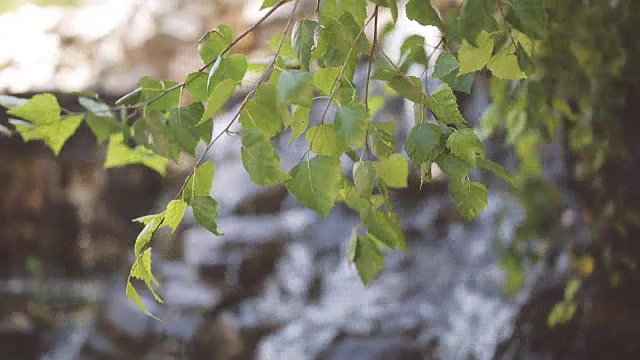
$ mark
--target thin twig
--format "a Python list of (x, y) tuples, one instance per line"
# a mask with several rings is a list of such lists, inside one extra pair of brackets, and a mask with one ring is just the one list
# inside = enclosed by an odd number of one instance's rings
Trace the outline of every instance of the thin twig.
[(365, 96), (364, 100), (365, 104), (365, 108), (368, 112), (369, 108), (368, 104), (369, 92), (369, 87), (372, 68), (377, 42), (378, 17), (378, 10), (380, 6), (376, 5), (374, 11), (374, 30), (373, 39), (370, 56), (369, 57), (367, 76), (365, 90)]
[[(182, 193), (189, 181), (195, 173), (195, 171), (206, 155), (212, 147), (219, 139), (223, 134), (227, 133), (238, 118), (249, 100), (250, 100), (257, 90), (258, 86), (262, 84), (267, 79), (274, 67), (285, 40), (286, 34), (290, 29), (300, 0), (295, 0), (294, 6), (288, 20), (279, 43), (276, 49), (272, 60), (267, 68), (252, 90), (246, 95), (234, 117), (216, 137), (209, 142), (204, 151), (197, 161), (192, 172), (185, 180), (183, 184), (177, 193), (176, 198)], [(284, 3), (290, 1), (290, 0), (283, 1), (281, 0), (280, 3)]]
[[(216, 60), (226, 54), (234, 46), (257, 28), (279, 8), (283, 5), (291, 1), (292, 0), (281, 0), (269, 9), (270, 10), (256, 22), (242, 33), (232, 40), (230, 44), (222, 50), (220, 54), (214, 59), (208, 62), (198, 69), (198, 72), (202, 72), (216, 62)], [(185, 87), (195, 79), (195, 77), (193, 78), (174, 85), (166, 89), (162, 92), (149, 100), (131, 107), (129, 108), (134, 108), (146, 106), (160, 99), (170, 92), (176, 89)]]

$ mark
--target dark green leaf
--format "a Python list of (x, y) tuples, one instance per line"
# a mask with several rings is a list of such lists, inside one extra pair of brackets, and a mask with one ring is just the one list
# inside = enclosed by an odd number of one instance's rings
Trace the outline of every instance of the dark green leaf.
[(281, 73), (276, 89), (277, 98), (279, 102), (284, 102), (288, 104), (296, 104), (309, 107), (312, 105), (313, 93), (313, 87), (312, 83), (313, 79), (312, 74), (304, 71), (285, 71)]
[(367, 228), (368, 232), (383, 244), (392, 249), (398, 248), (405, 250), (406, 248), (404, 234), (400, 225), (399, 218), (394, 214), (370, 207), (360, 213), (363, 223)]
[(334, 119), (335, 130), (341, 142), (347, 145), (354, 145), (359, 148), (364, 147), (367, 127), (370, 119), (368, 114), (363, 107), (354, 105), (345, 105), (336, 109), (335, 121)]
[(410, 20), (414, 20), (421, 24), (425, 26), (430, 25), (436, 26), (443, 29), (443, 25), (441, 20), (434, 8), (431, 5), (429, 0), (410, 0), (406, 5), (406, 12), (407, 16)]
[(322, 14), (336, 18), (340, 18), (345, 12), (349, 12), (353, 17), (358, 25), (361, 26), (363, 25), (366, 17), (366, 0), (324, 0), (321, 11)]
[(199, 224), (214, 234), (220, 236), (225, 235), (218, 231), (216, 222), (218, 218), (219, 205), (211, 196), (194, 196), (191, 203), (196, 221)]
[(188, 90), (194, 100), (200, 102), (207, 100), (209, 93), (207, 89), (207, 85), (208, 75), (203, 72), (193, 72), (188, 75), (185, 81), (187, 90)]
[(397, 92), (399, 95), (408, 99), (415, 103), (423, 103), (426, 97), (422, 90), (422, 85), (421, 81), (417, 77), (411, 76), (406, 77), (402, 75), (398, 75), (393, 77), (389, 80), (388, 85)]
[(447, 146), (451, 151), (454, 154), (466, 162), (471, 165), (475, 165), (477, 159), (482, 158), (484, 153), (484, 147), (473, 130), (468, 128), (457, 130), (450, 135), (447, 141)]
[(229, 79), (234, 80), (236, 83), (242, 80), (246, 72), (248, 65), (246, 57), (241, 54), (235, 54), (223, 57), (218, 59), (211, 69), (207, 81), (207, 88), (209, 91), (209, 96), (216, 89), (218, 84)]
[(229, 78), (217, 83), (210, 93), (208, 99), (207, 104), (202, 116), (197, 125), (200, 125), (208, 121), (212, 120), (212, 117), (222, 108), (229, 98), (233, 95), (237, 82), (233, 79)]
[(442, 84), (428, 99), (428, 104), (431, 110), (439, 121), (443, 122), (446, 124), (452, 124), (457, 125), (465, 123), (465, 120), (459, 110), (456, 98), (451, 88), (446, 84)]
[(437, 155), (440, 150), (442, 133), (441, 129), (435, 125), (427, 122), (423, 122), (414, 126), (409, 132), (405, 146), (405, 149), (409, 158), (415, 166), (419, 166), (424, 163), (428, 163), (434, 161)]
[(357, 161), (353, 167), (353, 175), (355, 188), (360, 197), (369, 198), (371, 195), (375, 185), (376, 170), (372, 161), (365, 161)]
[(544, 2), (539, 0), (511, 0), (510, 3), (523, 28), (523, 32), (528, 35), (538, 39), (544, 36), (545, 30), (547, 26), (547, 14), (544, 6)]
[(278, 184), (288, 179), (288, 174), (281, 168), (279, 158), (273, 146), (262, 130), (256, 128), (244, 130), (242, 137), (242, 144), (241, 157), (245, 168), (249, 174), (251, 179), (255, 184), (265, 186)]
[(205, 34), (199, 41), (198, 50), (201, 58), (206, 65), (216, 59), (223, 50), (230, 44), (233, 39), (233, 32), (230, 26), (222, 23), (218, 28)]
[(462, 37), (475, 46), (477, 37), (483, 30), (487, 30), (494, 21), (493, 16), (497, 7), (497, 0), (465, 0), (460, 15), (460, 29)]
[(392, 16), (394, 23), (398, 20), (398, 15), (397, 0), (369, 0), (373, 3), (384, 7), (390, 8)]
[(440, 168), (450, 179), (457, 180), (464, 178), (467, 174), (470, 169), (470, 165), (465, 162), (456, 156), (450, 153), (446, 152), (441, 154), (438, 157), (436, 162)]
[(174, 87), (177, 83), (174, 81), (162, 81), (153, 79), (149, 77), (145, 76), (138, 81), (137, 86), (142, 88), (139, 103), (147, 102), (146, 109), (152, 111), (165, 111), (179, 105), (180, 95), (180, 87)]
[(139, 87), (134, 90), (118, 99), (115, 103), (116, 105), (123, 106), (132, 106), (138, 104), (141, 96), (142, 94), (142, 87)]
[(86, 117), (86, 121), (88, 125), (92, 131), (95, 135), (98, 142), (101, 143), (108, 139), (111, 135), (115, 134), (124, 130), (124, 125), (114, 118), (109, 116), (99, 116), (92, 113), (87, 113)]
[(436, 62), (433, 74), (433, 77), (441, 79), (459, 68), (459, 64), (455, 56), (451, 53), (445, 51), (440, 54)]
[(365, 236), (356, 236), (354, 241), (355, 245), (355, 249), (353, 258), (353, 262), (363, 283), (367, 286), (383, 268), (383, 256), (374, 239), (373, 239), (369, 235)]
[(316, 21), (308, 20), (301, 20), (295, 24), (293, 32), (292, 44), (293, 48), (297, 54), (303, 70), (308, 71), (311, 57), (311, 52), (315, 42), (315, 31), (319, 25)]
[(340, 186), (342, 176), (340, 164), (340, 160), (336, 157), (318, 156), (308, 161), (302, 162), (295, 166), (290, 172), (291, 179), (286, 182), (287, 187), (300, 203), (316, 211), (321, 215), (326, 217), (335, 204)]
[(449, 187), (457, 207), (461, 214), (469, 220), (473, 219), (486, 207), (488, 200), (488, 192), (485, 186), (480, 183), (471, 181), (465, 178), (459, 180), (451, 181)]
[(395, 147), (393, 135), (395, 131), (396, 124), (393, 121), (374, 123), (370, 123), (370, 137), (369, 135), (371, 150), (377, 157), (382, 158), (389, 156), (395, 152)]

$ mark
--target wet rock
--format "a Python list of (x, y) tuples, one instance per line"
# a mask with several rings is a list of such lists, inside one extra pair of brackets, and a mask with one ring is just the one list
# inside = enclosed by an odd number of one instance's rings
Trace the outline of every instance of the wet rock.
[(232, 315), (225, 313), (220, 313), (215, 319), (204, 322), (203, 326), (198, 330), (195, 338), (189, 346), (189, 352), (191, 359), (204, 359), (231, 360), (235, 359), (242, 353), (244, 345), (237, 325), (235, 319)]
[(283, 202), (288, 197), (288, 191), (284, 185), (277, 185), (260, 189), (258, 192), (245, 196), (236, 207), (233, 212), (235, 215), (242, 215), (255, 214), (255, 215), (276, 213), (282, 210)]
[[(113, 351), (121, 352), (132, 355), (141, 356), (148, 352), (153, 343), (153, 339), (155, 320), (141, 311), (126, 295), (121, 286), (112, 292), (112, 295), (106, 299), (104, 312), (98, 318), (96, 326), (96, 334), (92, 335), (88, 343), (88, 350), (96, 351), (102, 353), (114, 347)], [(152, 313), (158, 313), (159, 308), (155, 302), (143, 295), (143, 301), (149, 306)], [(110, 344), (114, 346), (106, 346)]]
[(0, 354), (7, 359), (34, 360), (39, 358), (42, 347), (41, 335), (33, 322), (29, 317), (22, 313), (15, 312), (4, 318), (0, 318)]
[(362, 360), (424, 360), (423, 354), (414, 342), (401, 338), (388, 337), (378, 338), (375, 337), (371, 338), (345, 338), (338, 341), (316, 359), (319, 360), (351, 360), (355, 359)]

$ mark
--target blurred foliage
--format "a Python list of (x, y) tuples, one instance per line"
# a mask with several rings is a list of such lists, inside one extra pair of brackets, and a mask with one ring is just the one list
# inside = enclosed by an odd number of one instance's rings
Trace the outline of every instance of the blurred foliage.
[(0, 2), (0, 13), (10, 11), (16, 10), (21, 6), (27, 4), (32, 4), (40, 6), (79, 6), (83, 4), (85, 0), (4, 0)]

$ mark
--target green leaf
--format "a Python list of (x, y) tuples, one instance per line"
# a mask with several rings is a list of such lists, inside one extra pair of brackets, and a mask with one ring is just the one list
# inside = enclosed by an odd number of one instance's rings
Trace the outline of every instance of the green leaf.
[(282, 119), (275, 114), (274, 112), (264, 105), (258, 102), (254, 99), (247, 102), (246, 106), (242, 111), (240, 117), (240, 122), (245, 130), (253, 128), (260, 128), (268, 137), (272, 137), (278, 133), (282, 127)]
[(480, 183), (471, 181), (465, 178), (463, 179), (450, 182), (449, 187), (457, 207), (461, 214), (469, 220), (473, 219), (486, 207), (488, 200), (488, 192), (485, 186)]
[(399, 153), (395, 153), (388, 157), (383, 159), (375, 164), (376, 171), (378, 175), (388, 187), (395, 188), (403, 188), (407, 187), (408, 171), (408, 162), (406, 158)]
[(213, 198), (207, 195), (207, 196), (198, 195), (193, 197), (193, 199), (191, 203), (196, 221), (199, 224), (214, 234), (220, 236), (225, 235), (218, 231), (216, 222), (218, 217), (219, 205)]
[[(162, 112), (174, 107), (179, 106), (180, 96), (180, 87), (173, 88), (177, 83), (174, 81), (162, 81), (153, 79), (147, 76), (145, 76), (138, 81), (137, 86), (142, 88), (139, 103), (148, 102), (145, 110)], [(169, 91), (170, 87), (174, 89)]]
[(404, 234), (400, 225), (399, 218), (394, 214), (370, 207), (360, 213), (363, 223), (367, 228), (368, 232), (383, 244), (392, 249), (398, 248), (405, 250), (406, 248)]
[(511, 0), (510, 3), (523, 28), (523, 31), (528, 35), (538, 39), (542, 38), (544, 36), (547, 25), (547, 14), (544, 6), (544, 2), (537, 0)]
[(439, 56), (436, 62), (433, 74), (433, 77), (441, 79), (454, 71), (459, 68), (459, 64), (457, 59), (452, 53), (444, 51)]
[(376, 157), (383, 158), (395, 153), (395, 147), (393, 135), (395, 132), (396, 123), (392, 121), (386, 122), (370, 123), (369, 130), (370, 128), (370, 134), (369, 138), (371, 150)]
[(353, 17), (358, 25), (361, 26), (363, 25), (366, 17), (366, 0), (324, 0), (321, 11), (322, 14), (336, 18), (340, 18), (345, 12), (349, 12)]
[(126, 289), (126, 293), (127, 297), (135, 303), (138, 307), (141, 310), (146, 314), (150, 316), (152, 316), (152, 315), (142, 301), (137, 291), (133, 285), (130, 281), (127, 281)]
[(283, 171), (280, 165), (280, 160), (273, 146), (262, 130), (255, 128), (244, 131), (242, 138), (241, 158), (245, 168), (249, 174), (251, 179), (255, 184), (265, 186), (278, 184), (288, 179), (288, 173)]
[(138, 87), (129, 93), (116, 100), (115, 104), (119, 106), (132, 106), (138, 104), (140, 100), (141, 94), (142, 96), (142, 87)]
[(335, 121), (334, 119), (335, 130), (341, 142), (347, 145), (354, 145), (359, 148), (364, 147), (367, 128), (370, 119), (368, 114), (362, 106), (350, 105), (345, 105), (336, 109)]
[(187, 90), (188, 90), (194, 100), (200, 102), (207, 100), (209, 93), (207, 89), (208, 75), (203, 72), (194, 72), (189, 74), (185, 80)]
[(7, 113), (24, 119), (29, 121), (35, 125), (56, 124), (60, 122), (60, 115), (61, 109), (54, 95), (47, 93), (35, 95), (25, 103), (16, 107), (9, 109)]
[(134, 254), (139, 257), (145, 249), (146, 249), (147, 245), (151, 240), (155, 232), (163, 222), (165, 214), (163, 211), (162, 213), (154, 215), (146, 224), (143, 229), (138, 235), (135, 241), (134, 250)]
[(229, 25), (221, 24), (215, 30), (207, 32), (199, 41), (198, 51), (202, 60), (206, 65), (218, 57), (221, 52), (230, 44), (233, 39), (233, 30)]
[(408, 18), (417, 22), (424, 26), (431, 25), (436, 26), (443, 29), (444, 27), (440, 18), (435, 10), (431, 5), (430, 0), (410, 0), (406, 5), (406, 13)]
[(295, 24), (293, 32), (292, 44), (293, 48), (297, 54), (303, 69), (308, 72), (312, 49), (315, 44), (315, 31), (319, 25), (316, 21), (308, 20), (300, 20)]
[[(280, 47), (279, 57), (281, 58), (285, 57), (294, 59), (298, 57), (298, 55), (292, 46), (292, 41), (291, 36), (285, 36), (283, 40), (282, 33), (276, 33), (270, 38), (269, 44), (271, 48), (274, 52)], [(282, 40), (282, 46), (279, 45)]]
[(446, 152), (439, 155), (436, 162), (440, 168), (450, 179), (455, 180), (459, 180), (464, 178), (467, 174), (470, 169), (470, 165), (456, 156), (450, 153)]
[(148, 248), (139, 256), (137, 256), (136, 260), (132, 266), (130, 276), (136, 278), (143, 280), (156, 301), (163, 303), (162, 299), (155, 291), (153, 284), (159, 284), (152, 272), (152, 248)]
[(364, 285), (368, 285), (383, 268), (383, 256), (375, 241), (371, 236), (367, 235), (368, 236), (356, 236), (354, 241), (355, 245), (355, 249), (353, 258), (353, 262)]
[(342, 176), (339, 158), (335, 157), (322, 156), (318, 156), (310, 160), (302, 162), (295, 166), (290, 172), (290, 179), (286, 183), (287, 188), (296, 198), (299, 202), (317, 212), (322, 216), (326, 217), (335, 204), (340, 186)]
[(169, 202), (166, 208), (164, 221), (163, 225), (169, 226), (172, 230), (174, 232), (182, 220), (185, 213), (187, 207), (187, 203), (182, 200), (173, 200)]
[(86, 113), (86, 121), (88, 125), (96, 137), (98, 143), (101, 143), (108, 139), (110, 136), (119, 132), (123, 131), (124, 127), (123, 124), (113, 117), (109, 116), (100, 116), (93, 113)]
[(459, 74), (463, 74), (480, 70), (487, 64), (491, 57), (494, 46), (494, 42), (486, 31), (482, 31), (477, 38), (477, 46), (474, 46), (465, 40), (459, 50), (458, 54), (460, 65)]
[(488, 63), (488, 68), (494, 76), (500, 79), (523, 79), (527, 77), (525, 73), (520, 68), (517, 56), (511, 51), (514, 49), (505, 49), (492, 57)]
[(204, 112), (202, 104), (197, 102), (190, 105), (172, 109), (169, 115), (168, 126), (168, 132), (173, 144), (181, 146), (179, 147), (190, 154), (195, 157), (195, 150), (197, 145), (201, 139), (208, 142), (210, 140), (212, 132), (212, 126), (208, 127), (202, 126), (198, 127), (197, 124), (201, 119)]
[(189, 179), (184, 190), (184, 196), (187, 203), (192, 206), (192, 199), (197, 196), (209, 196), (211, 191), (216, 165), (212, 162), (206, 161), (199, 165)]
[(279, 102), (284, 102), (288, 104), (296, 104), (309, 107), (312, 105), (313, 93), (313, 86), (312, 84), (313, 78), (311, 73), (302, 71), (283, 71), (280, 76), (276, 89), (277, 98)]
[(427, 122), (423, 122), (416, 125), (410, 130), (406, 140), (405, 149), (409, 158), (415, 166), (420, 166), (421, 164), (430, 162), (434, 160), (440, 150), (442, 133), (441, 129), (435, 125)]
[(413, 102), (421, 104), (425, 101), (426, 96), (422, 90), (422, 84), (419, 78), (413, 76), (409, 76), (397, 75), (389, 80), (388, 85), (397, 92), (400, 96), (404, 97)]
[(463, 92), (469, 94), (475, 78), (475, 73), (473, 72), (468, 73), (459, 75), (459, 68), (449, 73), (440, 79), (450, 86), (453, 90)]
[(495, 174), (511, 184), (515, 184), (515, 180), (508, 171), (508, 170), (503, 167), (499, 164), (487, 159), (477, 159), (477, 166), (493, 172)]
[(292, 117), (292, 121), (291, 125), (292, 131), (291, 140), (291, 144), (301, 135), (306, 131), (308, 126), (310, 113), (310, 108), (302, 106), (298, 106), (295, 111)]
[(362, 160), (355, 163), (352, 170), (353, 174), (355, 188), (360, 197), (366, 198), (370, 197), (373, 191), (375, 184), (376, 170), (374, 166), (372, 161), (362, 161)]
[(494, 22), (493, 15), (495, 13), (497, 6), (497, 0), (465, 0), (460, 13), (460, 29), (462, 37), (471, 43), (471, 44), (476, 45), (476, 40), (479, 34), (484, 30), (489, 29)]
[(153, 153), (152, 151), (143, 146), (138, 146), (133, 149), (126, 145), (124, 142), (122, 134), (115, 134), (110, 137), (104, 166), (107, 168), (118, 167), (133, 164), (142, 164), (157, 172), (163, 176), (166, 172), (166, 168), (169, 160), (166, 158)]
[(393, 22), (396, 23), (398, 16), (397, 0), (370, 0), (372, 3), (385, 7), (389, 8), (391, 11)]
[(242, 81), (247, 69), (248, 65), (246, 57), (241, 54), (234, 54), (232, 55), (223, 57), (218, 59), (211, 69), (208, 76), (207, 83), (207, 88), (209, 91), (210, 98), (213, 91), (217, 89), (217, 85), (222, 82), (230, 79), (235, 81), (236, 83)]
[(455, 95), (450, 87), (446, 84), (442, 84), (428, 99), (428, 105), (438, 120), (447, 124), (452, 124), (456, 125), (463, 124), (466, 122), (459, 110)]
[[(50, 147), (57, 157), (66, 141), (75, 133), (83, 118), (83, 114), (74, 114), (61, 119), (46, 123), (44, 122), (37, 123), (33, 126), (22, 124), (14, 124), (15, 128), (20, 134), (24, 141), (41, 140)], [(30, 117), (35, 116), (35, 113), (28, 109), (21, 110), (22, 114)], [(20, 107), (9, 110), (11, 111), (20, 109)], [(28, 103), (22, 106), (30, 105)]]
[(273, 6), (279, 2), (279, 0), (264, 0), (261, 6), (260, 10), (262, 10)]
[(329, 68), (321, 68), (314, 72), (313, 77), (313, 85), (325, 94), (329, 95), (336, 80), (340, 72), (341, 67), (333, 67)]
[(451, 151), (454, 154), (469, 164), (475, 165), (478, 158), (482, 158), (484, 154), (484, 147), (473, 130), (469, 128), (456, 130), (448, 137), (447, 146)]
[(212, 120), (213, 115), (214, 115), (222, 108), (229, 98), (233, 95), (237, 82), (233, 79), (229, 78), (221, 81), (215, 85), (211, 92), (210, 92), (205, 110), (200, 120), (196, 126), (198, 126), (208, 121)]
[(338, 133), (336, 132), (335, 125), (331, 124), (319, 124), (321, 125), (312, 126), (308, 131), (306, 135), (307, 142), (310, 144), (312, 151), (319, 155), (336, 156), (340, 156), (343, 152), (347, 150), (347, 146), (340, 138)]

